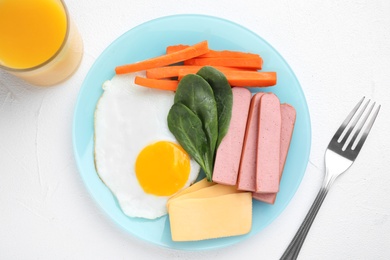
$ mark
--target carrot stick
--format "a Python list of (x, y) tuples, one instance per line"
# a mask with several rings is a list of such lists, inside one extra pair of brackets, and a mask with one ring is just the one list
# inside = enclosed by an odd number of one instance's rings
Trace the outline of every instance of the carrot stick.
[(190, 46), (188, 45), (178, 44), (180, 45), (172, 45), (167, 47), (166, 50), (166, 54), (168, 54), (182, 50)]
[[(220, 51), (214, 50), (208, 50), (210, 51), (206, 53), (197, 57), (198, 58), (215, 58), (219, 57), (228, 58), (256, 58), (260, 57), (258, 54), (235, 51), (224, 50)], [(172, 45), (167, 47), (166, 49), (166, 53), (168, 54), (179, 51), (189, 46), (180, 44), (178, 45)]]
[(220, 51), (210, 50), (209, 52), (199, 56), (198, 58), (216, 58), (220, 57), (223, 58), (227, 57), (232, 58), (258, 58), (260, 57), (258, 54), (248, 53), (236, 51), (232, 51), (226, 50)]
[(172, 64), (193, 58), (208, 52), (209, 51), (208, 46), (208, 41), (203, 41), (186, 48), (179, 51), (149, 59), (131, 64), (119, 66), (115, 68), (116, 74), (122, 74), (140, 71), (148, 69)]
[(277, 81), (277, 76), (276, 72), (264, 72), (242, 71), (226, 71), (228, 72), (223, 72), (227, 78), (230, 85), (240, 87), (248, 86), (249, 87), (265, 87), (272, 86), (276, 85)]
[[(263, 72), (249, 71), (229, 70), (221, 71), (225, 76), (231, 86), (240, 87), (266, 87), (276, 85), (277, 81), (277, 77), (276, 72)], [(190, 71), (182, 70), (179, 73), (179, 80), (186, 75)]]
[[(167, 66), (155, 68), (150, 69), (146, 70), (146, 76), (147, 78), (156, 79), (161, 79), (166, 78), (177, 77), (179, 76), (179, 72), (186, 72), (186, 74), (192, 73), (196, 73), (204, 66), (188, 66), (184, 65), (182, 66)], [(222, 72), (228, 70), (244, 70), (239, 68), (225, 67), (219, 66), (215, 66), (213, 67)]]
[(157, 89), (166, 90), (176, 91), (178, 84), (178, 80), (166, 80), (152, 79), (136, 76), (135, 79), (135, 84), (145, 87), (153, 88)]
[(203, 66), (207, 65), (214, 66), (237, 67), (238, 68), (257, 69), (261, 69), (262, 65), (262, 61), (261, 57), (253, 58), (221, 58), (218, 57), (214, 58), (195, 58), (183, 61), (185, 65), (192, 65)]

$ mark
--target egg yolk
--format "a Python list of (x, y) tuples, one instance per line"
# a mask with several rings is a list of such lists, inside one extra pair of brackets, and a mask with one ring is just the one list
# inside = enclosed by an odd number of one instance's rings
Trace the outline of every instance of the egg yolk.
[(174, 143), (167, 141), (160, 141), (145, 147), (139, 154), (136, 161), (135, 168), (136, 176), (140, 185), (146, 193), (147, 193), (159, 196), (171, 196), (182, 188), (188, 180), (190, 172), (190, 159), (188, 154), (184, 151), (182, 147)]

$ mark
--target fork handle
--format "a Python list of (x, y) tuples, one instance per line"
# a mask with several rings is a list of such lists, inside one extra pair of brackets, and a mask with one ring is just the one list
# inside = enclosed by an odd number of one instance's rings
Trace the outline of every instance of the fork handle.
[(328, 191), (334, 180), (333, 178), (325, 178), (324, 182), (315, 199), (312, 205), (300, 227), (284, 253), (280, 259), (281, 260), (293, 260), (297, 259), (298, 255), (307, 235), (312, 224), (328, 192)]

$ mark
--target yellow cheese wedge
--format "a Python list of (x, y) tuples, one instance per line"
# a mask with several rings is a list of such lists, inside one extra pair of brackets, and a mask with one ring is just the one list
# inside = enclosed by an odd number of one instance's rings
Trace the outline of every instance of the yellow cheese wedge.
[(207, 179), (205, 178), (193, 184), (187, 188), (180, 191), (170, 198), (171, 199), (173, 199), (185, 194), (187, 194), (198, 190), (204, 188), (212, 186), (216, 184), (217, 183), (207, 181)]
[(215, 238), (240, 235), (248, 233), (251, 229), (252, 221), (252, 196), (250, 192), (242, 192), (240, 193), (235, 193), (213, 197), (203, 198), (195, 198), (179, 199), (171, 201), (169, 208), (169, 216), (171, 228), (172, 241), (192, 241)]
[(206, 187), (189, 192), (186, 193), (176, 197), (173, 197), (167, 201), (167, 208), (169, 212), (169, 209), (170, 203), (175, 200), (179, 200), (193, 198), (203, 198), (214, 197), (239, 192), (235, 186), (224, 185), (220, 184), (216, 184), (214, 185), (206, 186)]

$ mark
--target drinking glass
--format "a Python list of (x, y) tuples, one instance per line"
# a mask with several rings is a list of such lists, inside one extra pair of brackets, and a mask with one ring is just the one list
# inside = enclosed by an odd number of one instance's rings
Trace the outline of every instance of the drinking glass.
[(70, 17), (65, 4), (62, 0), (0, 0), (0, 68), (34, 85), (41, 86), (49, 86), (57, 84), (69, 78), (77, 69), (81, 61), (83, 54), (83, 44), (82, 39), (74, 23)]

